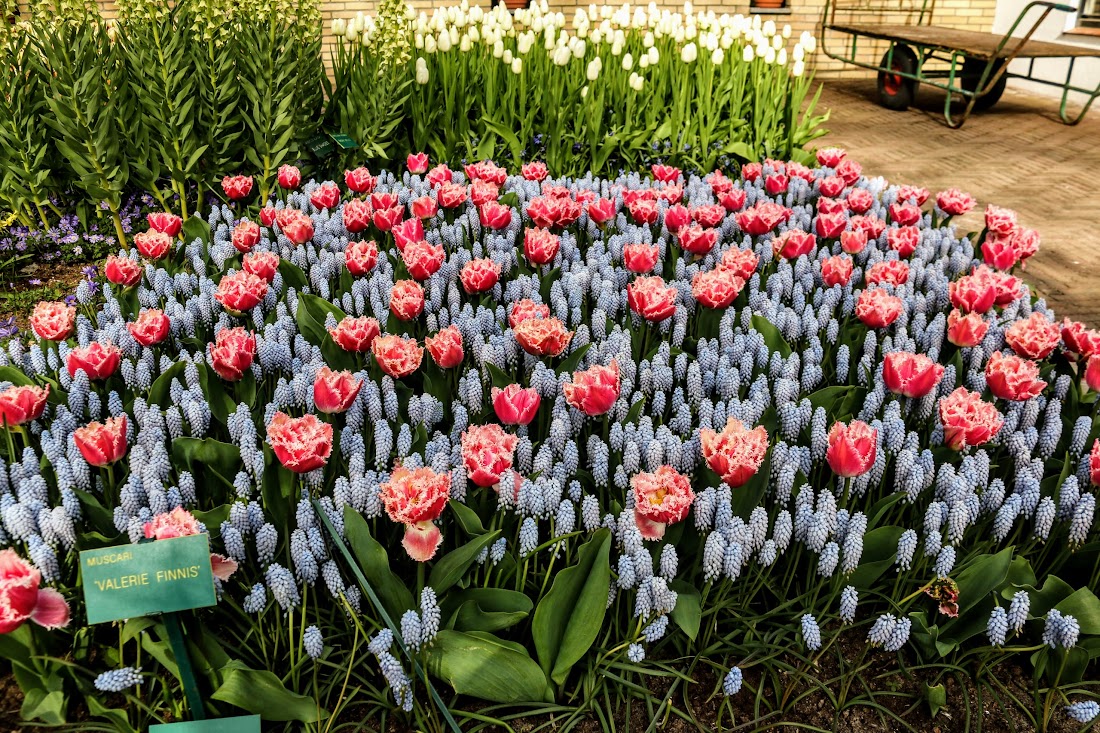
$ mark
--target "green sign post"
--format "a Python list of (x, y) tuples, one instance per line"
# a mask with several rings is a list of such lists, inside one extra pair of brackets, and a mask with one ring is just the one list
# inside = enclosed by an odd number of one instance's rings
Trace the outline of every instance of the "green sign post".
[[(193, 717), (202, 722), (205, 715), (201, 696), (190, 660), (177, 612), (184, 610), (215, 605), (217, 601), (211, 564), (208, 535), (201, 534), (80, 552), (80, 565), (88, 622), (94, 624), (161, 613)], [(181, 729), (193, 733), (219, 731), (238, 733), (259, 729), (258, 717), (254, 728), (232, 727)]]
[(246, 716), (155, 725), (150, 726), (149, 733), (260, 733), (260, 716), (256, 715)]
[(88, 621), (92, 624), (215, 605), (217, 601), (213, 579), (208, 538), (205, 533), (190, 536), (132, 545), (110, 547), (80, 552), (80, 560)]

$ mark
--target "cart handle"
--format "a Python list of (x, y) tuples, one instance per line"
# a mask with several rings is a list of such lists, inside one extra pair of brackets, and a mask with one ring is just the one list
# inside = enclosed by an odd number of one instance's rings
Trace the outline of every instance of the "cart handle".
[[(1064, 12), (1076, 13), (1078, 8), (1061, 3), (1052, 2), (1048, 0), (1033, 0), (1023, 8), (1012, 25), (1005, 34), (997, 47), (995, 55), (999, 56), (1010, 41), (1017, 41), (1012, 53), (1006, 58), (1006, 63), (1014, 59), (1024, 44), (1028, 42), (1039, 27), (1045, 20), (1052, 10), (1056, 10)], [(1030, 28), (1022, 38), (1013, 36), (1014, 33), (1024, 20), (1031, 9), (1037, 7), (1045, 8), (1037, 19), (1033, 22)]]

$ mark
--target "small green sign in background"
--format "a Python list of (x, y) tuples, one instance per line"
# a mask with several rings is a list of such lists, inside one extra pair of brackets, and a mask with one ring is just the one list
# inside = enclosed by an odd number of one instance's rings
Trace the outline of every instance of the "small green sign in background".
[(216, 599), (207, 534), (198, 534), (184, 537), (84, 551), (79, 555), (88, 620), (92, 624), (215, 605)]
[(149, 733), (260, 733), (260, 715), (252, 715), (229, 718), (214, 719), (155, 725), (150, 726)]

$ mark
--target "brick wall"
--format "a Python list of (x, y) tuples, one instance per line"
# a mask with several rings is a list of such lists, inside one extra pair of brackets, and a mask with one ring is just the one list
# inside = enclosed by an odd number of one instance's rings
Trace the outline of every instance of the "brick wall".
[[(950, 27), (990, 32), (993, 24), (997, 0), (928, 0), (934, 3), (934, 24)], [(805, 30), (819, 37), (819, 46), (823, 43), (836, 52), (844, 50), (850, 38), (835, 33), (821, 39), (820, 24), (825, 0), (787, 0), (790, 8), (780, 13), (765, 15), (779, 25), (790, 24), (796, 36)], [(326, 55), (333, 41), (330, 30), (332, 18), (346, 18), (359, 12), (374, 13), (376, 0), (322, 0), (322, 14), (325, 25)], [(870, 72), (830, 59), (819, 51), (814, 60), (817, 75), (821, 78), (864, 76)], [(697, 10), (712, 10), (716, 13), (752, 13), (749, 0), (733, 2), (700, 2), (695, 5)], [(861, 39), (859, 43), (859, 59), (875, 63), (885, 51), (885, 45)], [(862, 22), (887, 22), (904, 20), (904, 15), (861, 12), (855, 16)], [(568, 21), (578, 5), (588, 6), (583, 0), (550, 0), (551, 9), (563, 11)], [(431, 13), (432, 8), (455, 4), (460, 0), (411, 0), (413, 8)], [(877, 5), (910, 6), (915, 3), (918, 8), (921, 0), (871, 0)], [(100, 5), (108, 17), (114, 16), (115, 0), (100, 0)], [(658, 6), (681, 11), (683, 4), (675, 0), (658, 0)], [(489, 0), (473, 0), (469, 3), (489, 7)], [(841, 0), (853, 5), (854, 0)]]

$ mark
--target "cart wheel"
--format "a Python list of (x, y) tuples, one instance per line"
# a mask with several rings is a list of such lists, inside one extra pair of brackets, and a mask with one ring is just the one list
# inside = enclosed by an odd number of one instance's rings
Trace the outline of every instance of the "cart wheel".
[[(983, 73), (984, 73), (989, 61), (978, 58), (968, 57), (964, 60), (959, 81), (963, 89), (970, 90), (976, 89)], [(974, 109), (978, 111), (987, 110), (994, 106), (1004, 93), (1007, 82), (1007, 75), (1003, 74), (989, 91), (975, 101)], [(991, 74), (997, 74), (1004, 65), (1003, 59), (993, 67)]]
[[(878, 100), (881, 105), (891, 110), (904, 111), (912, 104), (916, 96), (918, 82), (904, 77), (897, 73), (890, 73), (886, 71), (879, 71), (877, 79)], [(892, 51), (885, 54), (880, 65), (882, 69), (889, 68), (896, 72), (915, 75), (919, 69), (919, 63), (916, 55), (907, 45), (895, 44)]]

